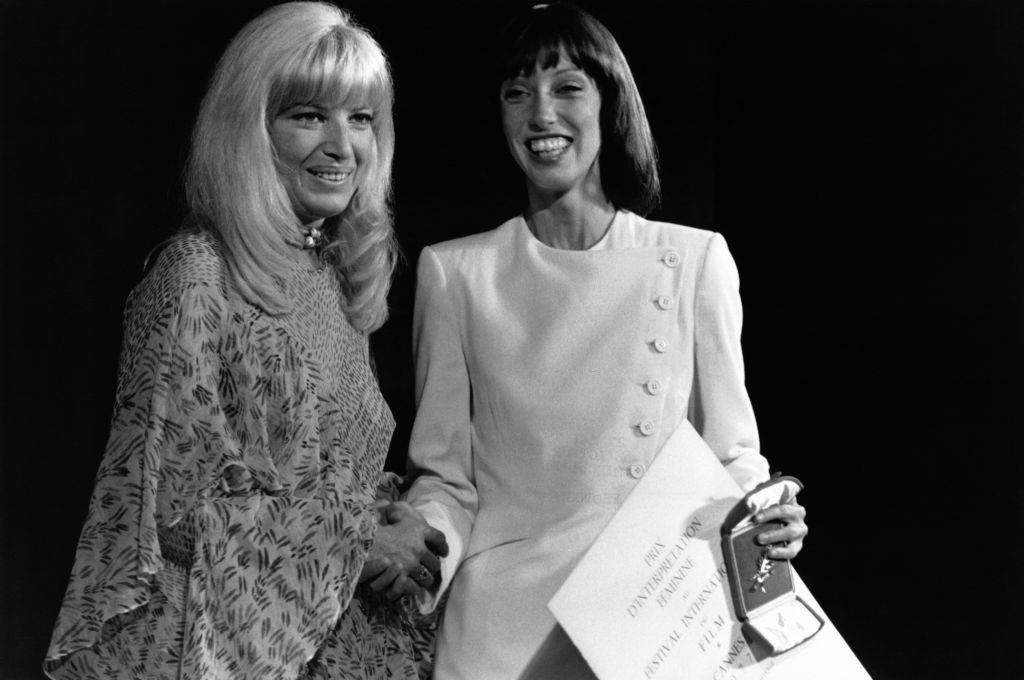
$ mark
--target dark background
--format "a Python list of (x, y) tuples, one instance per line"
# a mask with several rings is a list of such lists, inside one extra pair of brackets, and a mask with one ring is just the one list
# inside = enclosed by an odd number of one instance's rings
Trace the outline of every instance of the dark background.
[[(1024, 678), (1019, 646), (1021, 595), (1020, 505), (1024, 290), (1024, 3), (959, 0), (816, 0), (635, 2), (584, 2), (615, 32), (633, 68), (662, 154), (664, 203), (654, 217), (722, 231), (739, 263), (747, 318), (744, 333), (749, 388), (759, 416), (764, 450), (775, 467), (803, 479), (811, 533), (796, 566), (874, 678)], [(217, 55), (240, 27), (267, 2), (44, 3), (2, 0), (0, 19), (0, 200), (2, 275), (0, 287), (0, 475), (3, 504), (0, 543), (0, 678), (35, 678), (62, 595), (110, 416), (124, 298), (141, 275), (143, 258), (181, 220), (180, 173), (197, 104)], [(426, 243), (495, 227), (519, 209), (525, 193), (501, 139), (496, 94), (487, 76), (492, 36), (519, 3), (419, 3), (378, 0), (347, 3), (390, 53), (396, 77), (398, 146), (395, 169), (397, 229), (409, 262), (394, 287), (392, 321), (373, 338), (383, 389), (400, 423), (389, 464), (400, 468), (412, 415), (410, 329), (414, 262)]]

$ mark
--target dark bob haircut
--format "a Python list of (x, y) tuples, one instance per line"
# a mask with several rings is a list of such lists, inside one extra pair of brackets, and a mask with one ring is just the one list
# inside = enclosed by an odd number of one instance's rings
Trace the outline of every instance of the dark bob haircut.
[(660, 201), (660, 181), (657, 166), (657, 152), (639, 93), (627, 62), (615, 39), (604, 25), (582, 9), (566, 3), (537, 4), (521, 14), (505, 29), (500, 43), (495, 75), (500, 84), (521, 75), (529, 75), (536, 68), (547, 69), (555, 66), (563, 54), (595, 81), (601, 96), (600, 118), (602, 137), (600, 156), (603, 190), (613, 206), (646, 216)]

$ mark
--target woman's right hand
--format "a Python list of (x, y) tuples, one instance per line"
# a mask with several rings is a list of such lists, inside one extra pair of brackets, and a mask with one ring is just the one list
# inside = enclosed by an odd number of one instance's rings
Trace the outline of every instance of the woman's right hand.
[(370, 587), (392, 601), (403, 596), (418, 596), (434, 585), (440, 570), (440, 558), (448, 555), (448, 547), (443, 533), (428, 525), (420, 513), (405, 501), (398, 501), (381, 508), (381, 521), (360, 578), (361, 583), (369, 582)]

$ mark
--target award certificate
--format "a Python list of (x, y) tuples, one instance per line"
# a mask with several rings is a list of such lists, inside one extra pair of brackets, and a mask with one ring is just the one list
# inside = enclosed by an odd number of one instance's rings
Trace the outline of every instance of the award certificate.
[(551, 611), (600, 680), (762, 680), (870, 680), (869, 676), (794, 571), (797, 595), (821, 616), (825, 626), (811, 639), (775, 657), (767, 649), (742, 634), (742, 623), (735, 615), (721, 545), (720, 528), (726, 515), (745, 495), (690, 424), (684, 421), (653, 461), (652, 465), (549, 603)]

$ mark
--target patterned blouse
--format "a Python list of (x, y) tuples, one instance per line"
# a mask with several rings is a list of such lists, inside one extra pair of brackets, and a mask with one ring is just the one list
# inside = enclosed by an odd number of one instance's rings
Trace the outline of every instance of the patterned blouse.
[(269, 316), (234, 293), (226, 264), (212, 237), (199, 234), (180, 238), (164, 249), (151, 272), (129, 297), (111, 434), (100, 467), (68, 587), (43, 667), (52, 678), (178, 679), (415, 678), (426, 671), (432, 630), (415, 626), (401, 606), (390, 606), (356, 585), (376, 528), (376, 513), (367, 509), (375, 497), (394, 422), (370, 367), (367, 338), (349, 325), (342, 310), (340, 285), (333, 268), (297, 269), (283, 286), (296, 307), (287, 315)]

